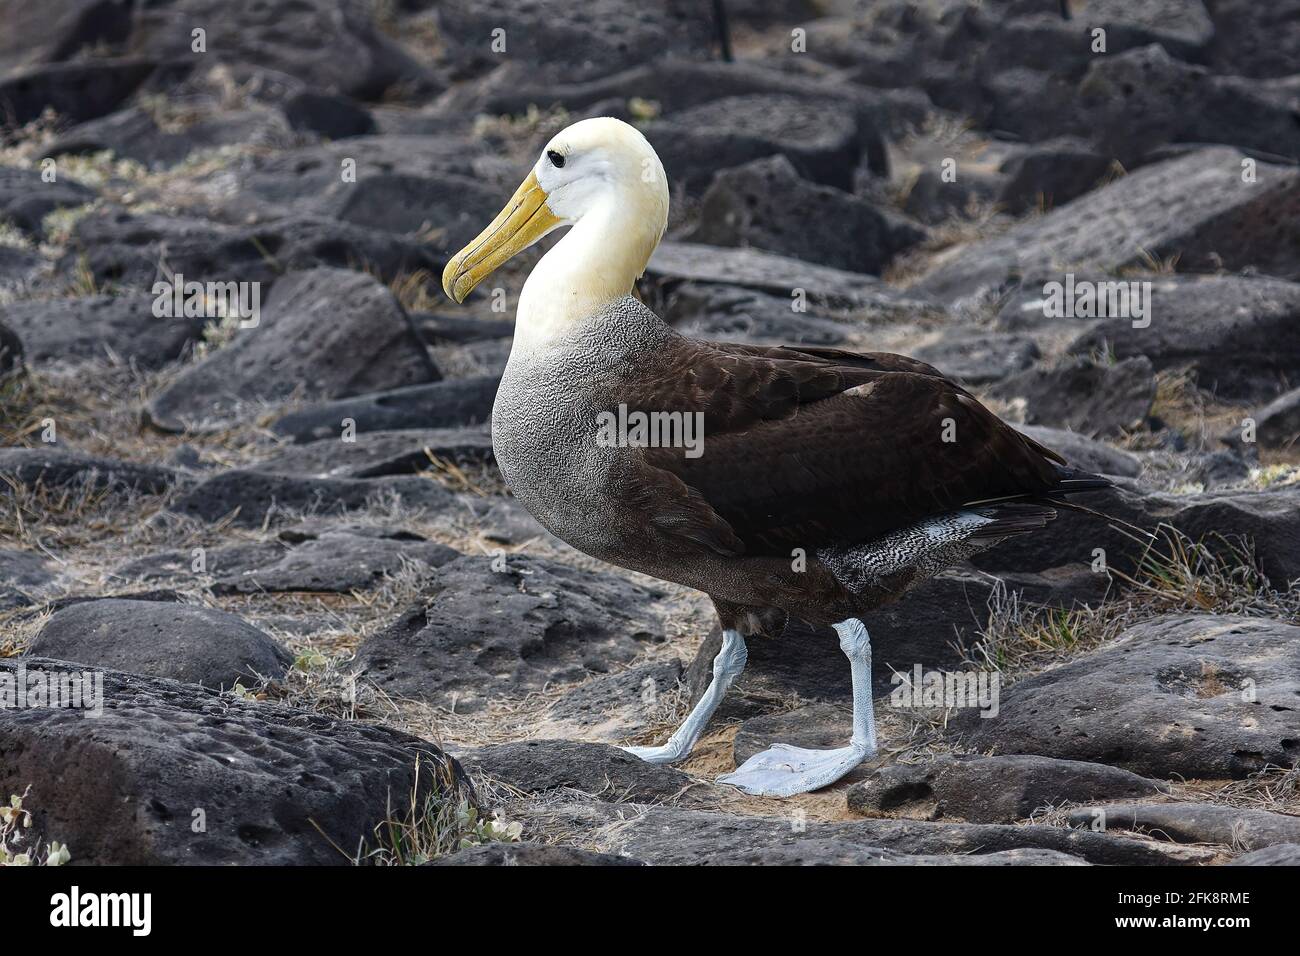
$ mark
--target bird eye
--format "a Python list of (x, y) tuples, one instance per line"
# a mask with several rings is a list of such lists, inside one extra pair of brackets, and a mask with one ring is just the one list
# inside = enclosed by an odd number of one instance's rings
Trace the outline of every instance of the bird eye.
[(562, 154), (554, 150), (547, 151), (547, 156), (551, 163), (557, 168), (563, 168), (567, 158)]

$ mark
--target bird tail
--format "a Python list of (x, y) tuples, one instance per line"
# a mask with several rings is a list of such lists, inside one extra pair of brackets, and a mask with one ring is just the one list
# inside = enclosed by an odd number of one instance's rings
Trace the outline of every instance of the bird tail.
[(1046, 498), (1091, 491), (1102, 490), (1112, 487), (1114, 483), (1109, 478), (1067, 466), (1057, 466), (1058, 482), (1042, 496)]

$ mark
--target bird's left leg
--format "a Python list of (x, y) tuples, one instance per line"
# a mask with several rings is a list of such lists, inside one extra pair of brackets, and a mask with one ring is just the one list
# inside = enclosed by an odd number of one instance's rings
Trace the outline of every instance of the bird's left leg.
[(819, 789), (838, 781), (864, 760), (874, 756), (877, 750), (873, 700), (871, 690), (871, 652), (868, 632), (861, 620), (849, 619), (834, 626), (840, 638), (840, 646), (850, 660), (853, 697), (853, 729), (849, 746), (832, 750), (812, 750), (779, 743), (752, 757), (734, 772), (718, 778), (718, 782), (733, 785), (750, 794), (768, 796), (789, 796)]
[(679, 761), (689, 755), (712, 715), (722, 701), (731, 685), (744, 669), (747, 659), (747, 650), (744, 637), (737, 630), (727, 629), (722, 632), (722, 646), (713, 663), (713, 677), (707, 689), (680, 727), (672, 734), (666, 744), (659, 746), (630, 746), (621, 748), (649, 763), (671, 763)]

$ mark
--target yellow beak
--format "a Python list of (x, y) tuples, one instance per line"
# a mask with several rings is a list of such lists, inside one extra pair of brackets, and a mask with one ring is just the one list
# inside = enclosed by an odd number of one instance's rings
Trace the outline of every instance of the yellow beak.
[(535, 173), (530, 173), (506, 206), (486, 229), (453, 257), (444, 270), (442, 281), (444, 292), (457, 303), (461, 303), (473, 288), (510, 258), (530, 245), (561, 222), (547, 206), (548, 195), (539, 184)]

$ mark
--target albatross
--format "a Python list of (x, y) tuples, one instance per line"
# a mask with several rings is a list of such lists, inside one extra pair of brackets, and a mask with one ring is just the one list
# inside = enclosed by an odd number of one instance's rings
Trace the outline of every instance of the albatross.
[[(670, 200), (667, 177), (656, 152), (637, 129), (614, 118), (591, 118), (555, 134), (500, 214), (445, 266), (444, 292), (458, 303), (504, 262), (559, 227), (570, 228), (532, 269), (519, 296), (512, 350), (493, 406), (492, 438), (496, 461), (513, 494), (542, 525), (575, 548), (597, 559), (701, 591), (713, 601), (723, 634), (709, 687), (664, 745), (624, 748), (644, 760), (661, 764), (685, 759), (746, 662), (748, 638), (779, 636), (790, 616), (834, 628), (850, 668), (853, 703), (851, 740), (841, 749), (813, 750), (777, 743), (718, 780), (755, 795), (788, 796), (829, 786), (877, 751), (871, 683), (871, 643), (861, 617), (932, 574), (1010, 537), (1043, 529), (1066, 494), (1107, 487), (1107, 479), (1068, 467), (1059, 455), (1013, 429), (931, 365), (902, 355), (801, 346), (779, 347), (699, 341), (678, 333), (632, 294), (666, 228)], [(647, 427), (645, 423), (698, 424), (698, 434)]]

